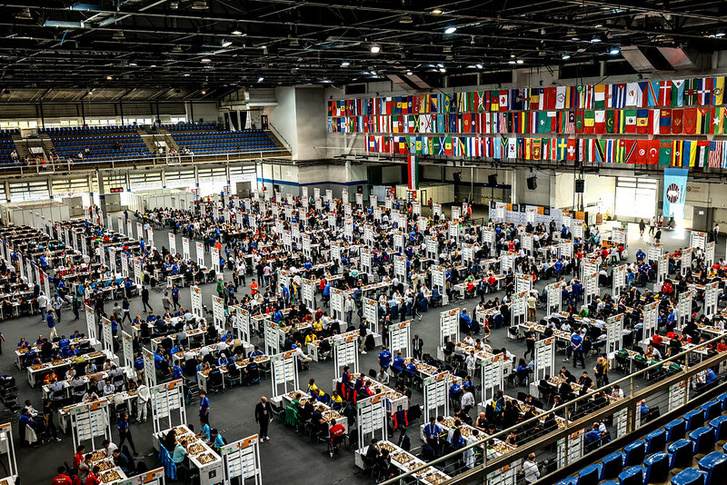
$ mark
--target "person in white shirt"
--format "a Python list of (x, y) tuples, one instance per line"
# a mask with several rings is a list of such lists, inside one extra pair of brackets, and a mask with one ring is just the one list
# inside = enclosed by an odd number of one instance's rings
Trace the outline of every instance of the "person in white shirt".
[(147, 414), (148, 402), (150, 398), (150, 390), (143, 381), (138, 381), (137, 394), (137, 422), (145, 422), (147, 418)]
[(531, 484), (537, 481), (540, 476), (540, 472), (536, 461), (535, 460), (535, 454), (531, 452), (528, 456), (527, 460), (525, 460), (522, 467), (524, 474), (524, 479), (526, 484)]
[(115, 387), (111, 382), (109, 379), (106, 379), (103, 386), (103, 396), (107, 396), (111, 395), (115, 393)]
[(118, 446), (114, 443), (108, 440), (104, 440), (102, 443), (102, 447), (103, 447), (107, 457), (112, 457), (114, 452), (118, 449)]
[(470, 334), (467, 334), (463, 340), (463, 341), (466, 345), (470, 346), (474, 345), (475, 342), (473, 338)]
[(295, 357), (296, 356), (299, 358), (301, 363), (306, 364), (311, 362), (312, 358), (308, 356), (303, 352), (301, 348), (294, 344), (293, 347)]
[(471, 351), (469, 355), (465, 358), (465, 366), (466, 364), (468, 374), (473, 377), (475, 376), (476, 368), (476, 359), (474, 351)]
[(460, 403), (463, 411), (468, 414), (471, 409), (476, 405), (473, 393), (468, 389), (462, 396)]

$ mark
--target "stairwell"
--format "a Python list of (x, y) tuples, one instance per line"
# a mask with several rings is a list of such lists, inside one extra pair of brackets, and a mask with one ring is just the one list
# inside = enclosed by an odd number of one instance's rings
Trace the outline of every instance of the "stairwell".
[(173, 138), (167, 129), (163, 127), (159, 127), (158, 130), (160, 134), (164, 135), (164, 140), (169, 148), (170, 150), (179, 151), (179, 147), (177, 143)]
[(290, 145), (279, 133), (272, 125), (268, 125), (270, 129), (265, 131), (265, 132), (279, 149), (283, 153), (289, 155), (291, 154), (291, 149)]

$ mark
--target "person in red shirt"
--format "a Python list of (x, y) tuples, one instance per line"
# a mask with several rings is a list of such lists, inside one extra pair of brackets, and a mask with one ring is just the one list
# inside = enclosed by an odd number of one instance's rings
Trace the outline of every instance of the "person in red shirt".
[(718, 352), (722, 352), (727, 351), (727, 344), (725, 341), (725, 339), (721, 339), (716, 349)]
[(661, 345), (662, 341), (662, 337), (658, 334), (654, 334), (651, 339), (653, 345)]
[(85, 484), (86, 485), (99, 485), (103, 482), (102, 481), (99, 476), (100, 470), (99, 466), (94, 466), (92, 470), (89, 473), (86, 479)]
[(329, 440), (334, 443), (338, 441), (345, 433), (345, 427), (341, 424), (336, 422), (335, 419), (331, 421), (331, 427), (329, 430)]
[(258, 285), (256, 281), (254, 280), (253, 280), (250, 285), (250, 288), (252, 296), (255, 296), (257, 293), (258, 289)]
[(79, 472), (81, 463), (84, 461), (85, 445), (79, 445), (76, 450), (73, 461), (73, 469), (76, 474)]
[(58, 468), (58, 475), (53, 478), (51, 484), (54, 485), (72, 485), (72, 481), (70, 477), (66, 473), (66, 467), (62, 466)]

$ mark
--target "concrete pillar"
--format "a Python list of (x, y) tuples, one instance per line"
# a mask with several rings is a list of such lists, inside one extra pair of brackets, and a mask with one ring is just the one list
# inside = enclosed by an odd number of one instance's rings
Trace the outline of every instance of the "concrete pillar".
[(88, 190), (88, 191), (90, 195), (90, 205), (94, 205), (93, 180), (93, 176), (94, 175), (90, 174), (87, 176)]
[(52, 181), (49, 177), (46, 182), (47, 182), (47, 190), (49, 195), (49, 199), (52, 200), (54, 199), (53, 191), (52, 186)]
[(164, 168), (163, 167), (160, 171), (161, 180), (162, 188), (165, 189), (166, 189), (166, 172)]
[(231, 179), (229, 162), (228, 160), (225, 165), (225, 171), (227, 184), (228, 186), (231, 185)]
[(106, 214), (106, 207), (105, 192), (105, 188), (103, 178), (103, 172), (96, 172), (97, 176), (99, 191), (99, 196), (101, 212), (105, 217)]
[(127, 169), (125, 173), (125, 177), (126, 191), (130, 192), (131, 190), (131, 186), (130, 175), (128, 169)]
[[(198, 168), (195, 164), (194, 169), (194, 175), (195, 186), (198, 191), (200, 186), (199, 181), (199, 175)], [(198, 194), (199, 197), (202, 194)]]
[(11, 202), (11, 196), (10, 192), (9, 183), (6, 178), (6, 180), (4, 180), (4, 187), (6, 198), (7, 203)]

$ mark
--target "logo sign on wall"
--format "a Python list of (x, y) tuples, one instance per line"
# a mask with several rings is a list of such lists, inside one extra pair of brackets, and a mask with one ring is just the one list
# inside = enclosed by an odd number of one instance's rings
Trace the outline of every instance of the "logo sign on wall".
[(663, 217), (683, 217), (687, 189), (688, 169), (670, 168), (665, 168), (664, 173)]

